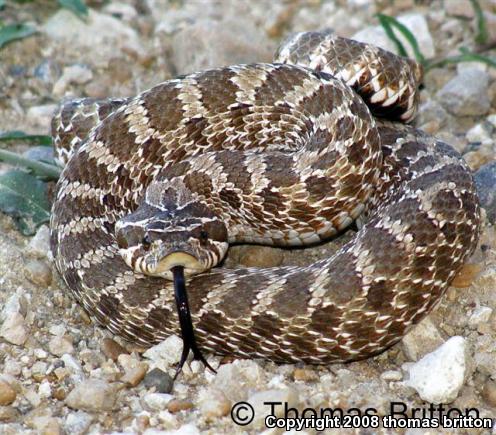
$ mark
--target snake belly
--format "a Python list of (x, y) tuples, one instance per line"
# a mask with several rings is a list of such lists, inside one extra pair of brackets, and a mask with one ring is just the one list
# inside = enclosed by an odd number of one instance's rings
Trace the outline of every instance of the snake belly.
[(476, 246), (480, 230), (480, 211), (472, 175), (459, 154), (446, 144), (402, 122), (413, 119), (418, 95), (416, 88), (421, 72), (416, 64), (374, 47), (316, 31), (293, 36), (279, 49), (273, 64), (237, 65), (196, 73), (162, 83), (133, 98), (100, 100), (81, 99), (66, 103), (53, 118), (52, 129), (60, 160), (67, 162), (59, 181), (51, 218), (51, 247), (57, 269), (75, 298), (99, 323), (121, 337), (147, 347), (180, 332), (172, 284), (167, 280), (132, 271), (122, 259), (114, 234), (115, 223), (145, 202), (145, 191), (160, 177), (185, 185), (194, 200), (207, 205), (225, 218), (230, 242), (251, 242), (284, 246), (305, 245), (329, 239), (359, 217), (363, 224), (352, 240), (332, 256), (304, 267), (288, 266), (262, 269), (217, 267), (188, 279), (188, 297), (198, 344), (205, 351), (221, 355), (318, 364), (356, 360), (374, 355), (394, 344), (431, 311)]

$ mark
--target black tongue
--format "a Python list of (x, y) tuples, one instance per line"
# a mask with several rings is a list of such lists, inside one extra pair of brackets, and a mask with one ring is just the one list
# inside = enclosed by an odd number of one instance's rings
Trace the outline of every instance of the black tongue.
[(215, 373), (216, 372), (208, 363), (197, 346), (188, 303), (184, 274), (184, 266), (176, 266), (171, 269), (173, 274), (174, 288), (176, 304), (180, 323), (181, 332), (183, 343), (183, 348), (181, 358), (176, 370), (175, 379), (180, 372), (189, 354), (190, 350), (192, 351), (195, 359), (199, 360), (208, 368)]

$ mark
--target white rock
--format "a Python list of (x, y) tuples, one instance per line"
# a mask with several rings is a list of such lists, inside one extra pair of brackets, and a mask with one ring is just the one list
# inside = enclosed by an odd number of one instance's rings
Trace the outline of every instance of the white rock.
[(0, 336), (10, 343), (16, 345), (20, 345), (24, 344), (28, 337), (29, 331), (28, 326), (26, 325), (24, 317), (18, 313), (13, 313), (3, 322), (0, 328)]
[(24, 398), (28, 400), (32, 406), (36, 408), (37, 407), (39, 406), (41, 402), (41, 398), (37, 392), (33, 389), (28, 389), (24, 391)]
[[(427, 21), (422, 14), (408, 14), (397, 17), (397, 20), (410, 30), (417, 40), (420, 49), (425, 58), (430, 58), (435, 56), (435, 48), (433, 40), (428, 27)], [(377, 26), (373, 27), (368, 27), (354, 34), (351, 38), (362, 42), (374, 44), (384, 49), (392, 52), (396, 52), (396, 46), (386, 34), (382, 26)], [(414, 53), (411, 46), (403, 35), (397, 29), (393, 28), (395, 35), (402, 43), (410, 57), (414, 59)]]
[(99, 379), (88, 379), (75, 387), (65, 399), (65, 403), (70, 407), (74, 409), (78, 409), (88, 411), (110, 411), (114, 408), (117, 390), (115, 386)]
[(425, 356), (416, 363), (410, 365), (407, 369), (410, 378), (404, 384), (415, 389), (423, 400), (436, 404), (443, 403), (449, 403), (456, 399), (460, 390), (463, 385), (468, 365), (468, 355), (466, 343), (464, 337), (456, 336), (451, 338), (433, 352)]
[(223, 392), (230, 401), (235, 402), (246, 400), (247, 389), (252, 389), (259, 388), (267, 383), (265, 372), (253, 360), (235, 360), (233, 363), (221, 365), (218, 369), (217, 373), (212, 382), (212, 386)]
[(61, 356), (65, 354), (70, 354), (74, 352), (74, 347), (70, 338), (66, 336), (58, 337), (60, 336), (54, 336), (49, 342), (49, 350), (52, 354), (57, 356)]
[(388, 370), (384, 372), (380, 375), (381, 379), (382, 379), (386, 381), (398, 381), (402, 380), (403, 376), (401, 372), (397, 370)]
[(67, 417), (64, 424), (64, 429), (67, 434), (76, 435), (81, 435), (86, 433), (93, 419), (91, 415), (87, 413), (82, 411), (77, 411), (79, 412), (70, 413)]
[(47, 258), (48, 254), (50, 250), (50, 231), (47, 225), (42, 225), (37, 231), (26, 246), (23, 251), (28, 255), (38, 258), (42, 259)]
[(64, 42), (66, 46), (70, 46), (75, 50), (80, 50), (85, 49), (96, 55), (100, 58), (107, 58), (111, 55), (116, 55), (115, 50), (129, 50), (139, 54), (143, 49), (137, 33), (134, 29), (116, 18), (90, 9), (87, 19), (83, 22), (72, 13), (64, 9), (60, 9), (43, 25), (42, 29), (49, 37)]
[(61, 337), (62, 336), (64, 335), (66, 331), (66, 326), (61, 323), (57, 324), (55, 324), (50, 326), (49, 330), (50, 334)]
[(46, 380), (45, 380), (39, 385), (38, 390), (38, 395), (42, 398), (50, 398), (52, 393), (51, 388), (50, 382)]
[(29, 122), (37, 126), (44, 127), (49, 126), (54, 113), (57, 108), (57, 104), (45, 104), (47, 105), (42, 105), (30, 107), (27, 112), (27, 117)]
[(29, 305), (27, 300), (22, 289), (20, 289), (15, 293), (13, 293), (5, 303), (4, 307), (0, 313), (0, 322), (7, 320), (10, 316), (17, 313), (25, 317), (27, 314)]
[(479, 123), (470, 129), (466, 134), (467, 139), (471, 142), (479, 142), (482, 144), (489, 144), (493, 142), (492, 136), (492, 132), (490, 131), (488, 127), (483, 124)]
[(474, 310), (470, 316), (468, 321), (468, 325), (472, 328), (476, 328), (480, 325), (489, 321), (493, 311), (490, 307), (483, 306), (479, 306)]
[(144, 357), (153, 361), (160, 369), (161, 367), (165, 372), (169, 366), (173, 366), (179, 362), (181, 356), (183, 344), (181, 339), (174, 335), (170, 335), (167, 339), (152, 347), (142, 354)]
[(213, 420), (217, 419), (226, 415), (230, 412), (232, 406), (232, 402), (226, 398), (225, 393), (213, 388), (209, 388), (201, 391), (199, 395), (199, 400), (198, 400), (200, 411), (204, 418), (208, 420)]
[(57, 81), (54, 85), (53, 90), (53, 94), (57, 96), (62, 96), (70, 84), (84, 84), (90, 81), (93, 77), (93, 73), (89, 68), (82, 65), (72, 65), (64, 68), (62, 76)]
[(174, 396), (170, 394), (162, 393), (150, 393), (143, 396), (143, 402), (145, 406), (149, 408), (149, 410), (154, 411), (158, 411), (166, 409), (168, 403), (172, 400)]
[(40, 348), (35, 348), (33, 354), (34, 352), (34, 356), (38, 359), (45, 359), (48, 357), (48, 353), (42, 349)]
[(78, 383), (83, 381), (85, 377), (83, 370), (79, 362), (72, 355), (68, 354), (61, 355), (61, 359), (64, 363), (65, 367), (71, 374), (70, 376), (74, 383)]
[[(202, 19), (173, 34), (172, 39), (173, 47), (171, 57), (177, 71), (182, 74), (230, 64), (268, 61), (272, 59), (274, 47), (270, 46), (271, 43), (249, 19), (240, 16), (233, 20), (218, 21)], [(241, 27), (244, 32), (238, 32)]]

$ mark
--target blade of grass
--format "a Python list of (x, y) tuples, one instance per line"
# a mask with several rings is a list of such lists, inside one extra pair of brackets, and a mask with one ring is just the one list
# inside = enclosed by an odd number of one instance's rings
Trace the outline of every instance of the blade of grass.
[(408, 55), (405, 48), (401, 42), (396, 36), (393, 30), (391, 21), (392, 17), (382, 14), (377, 14), (377, 17), (386, 34), (393, 42), (397, 48), (398, 54), (407, 57)]
[(488, 33), (487, 29), (486, 22), (483, 11), (478, 1), (479, 0), (470, 0), (472, 6), (474, 10), (476, 16), (477, 34), (474, 40), (479, 44), (485, 44), (488, 39)]
[(21, 131), (8, 131), (0, 134), (0, 142), (17, 141), (22, 141), (33, 142), (40, 145), (47, 146), (52, 146), (52, 140), (50, 136), (42, 135), (33, 135), (27, 134)]
[(0, 161), (3, 161), (12, 165), (18, 166), (30, 169), (35, 175), (48, 178), (53, 180), (57, 180), (60, 176), (62, 169), (57, 166), (43, 163), (39, 161), (28, 159), (15, 153), (2, 149), (0, 149)]
[(462, 62), (480, 62), (485, 64), (492, 68), (496, 68), (496, 59), (477, 53), (470, 52), (467, 48), (463, 47), (460, 50), (461, 54), (456, 56), (452, 56), (440, 59), (434, 59), (426, 61), (425, 69), (429, 70), (433, 68), (442, 67), (448, 64), (454, 64)]
[(25, 24), (11, 24), (0, 27), (0, 49), (4, 47), (7, 44), (15, 40), (24, 38), (36, 33), (35, 29)]
[(397, 29), (405, 38), (408, 42), (412, 48), (415, 58), (419, 63), (424, 64), (425, 62), (425, 58), (421, 52), (417, 40), (410, 30), (403, 24), (393, 17), (387, 15), (381, 14), (377, 14), (378, 18), (386, 33), (389, 38), (392, 39), (395, 44), (401, 46), (401, 51), (398, 47), (398, 53), (403, 56), (407, 57), (408, 55), (403, 45), (399, 40), (394, 33), (393, 27)]

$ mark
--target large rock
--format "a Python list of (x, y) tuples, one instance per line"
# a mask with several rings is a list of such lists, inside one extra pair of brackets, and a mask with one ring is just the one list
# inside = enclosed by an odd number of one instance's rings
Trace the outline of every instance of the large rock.
[(477, 68), (463, 69), (440, 90), (437, 95), (441, 103), (447, 111), (457, 116), (479, 116), (487, 114), (490, 109), (491, 103), (487, 91), (489, 81), (489, 77), (487, 72)]
[(70, 12), (64, 9), (60, 9), (43, 25), (42, 29), (49, 37), (62, 42), (66, 45), (70, 46), (84, 54), (90, 52), (99, 59), (107, 59), (115, 55), (116, 50), (131, 52), (139, 54), (144, 51), (137, 32), (131, 27), (116, 18), (112, 16), (100, 13), (90, 9), (87, 19), (83, 21)]
[[(264, 36), (251, 22), (240, 17), (237, 23), (225, 21), (220, 22), (207, 20), (201, 20), (177, 32), (172, 39), (172, 59), (176, 70), (180, 75), (196, 71), (239, 63), (244, 63), (270, 61), (272, 58), (273, 48)], [(243, 32), (238, 31), (239, 27), (243, 28)]]
[(469, 364), (467, 347), (464, 337), (456, 336), (451, 338), (433, 352), (428, 354), (416, 363), (406, 367), (410, 378), (404, 383), (415, 389), (423, 400), (436, 404), (453, 402), (457, 397), (459, 392), (463, 385), (468, 370), (467, 369)]
[[(423, 55), (427, 58), (435, 57), (435, 49), (433, 40), (429, 30), (427, 22), (424, 16), (420, 14), (407, 14), (397, 17), (397, 20), (410, 30), (417, 40), (420, 49)], [(376, 45), (384, 49), (392, 52), (396, 52), (396, 46), (392, 40), (387, 36), (382, 26), (375, 26), (373, 27), (368, 27), (354, 34), (351, 38), (359, 41)], [(403, 35), (397, 30), (393, 28), (396, 37), (400, 40), (407, 51), (409, 57), (414, 58), (414, 53), (411, 46)]]

